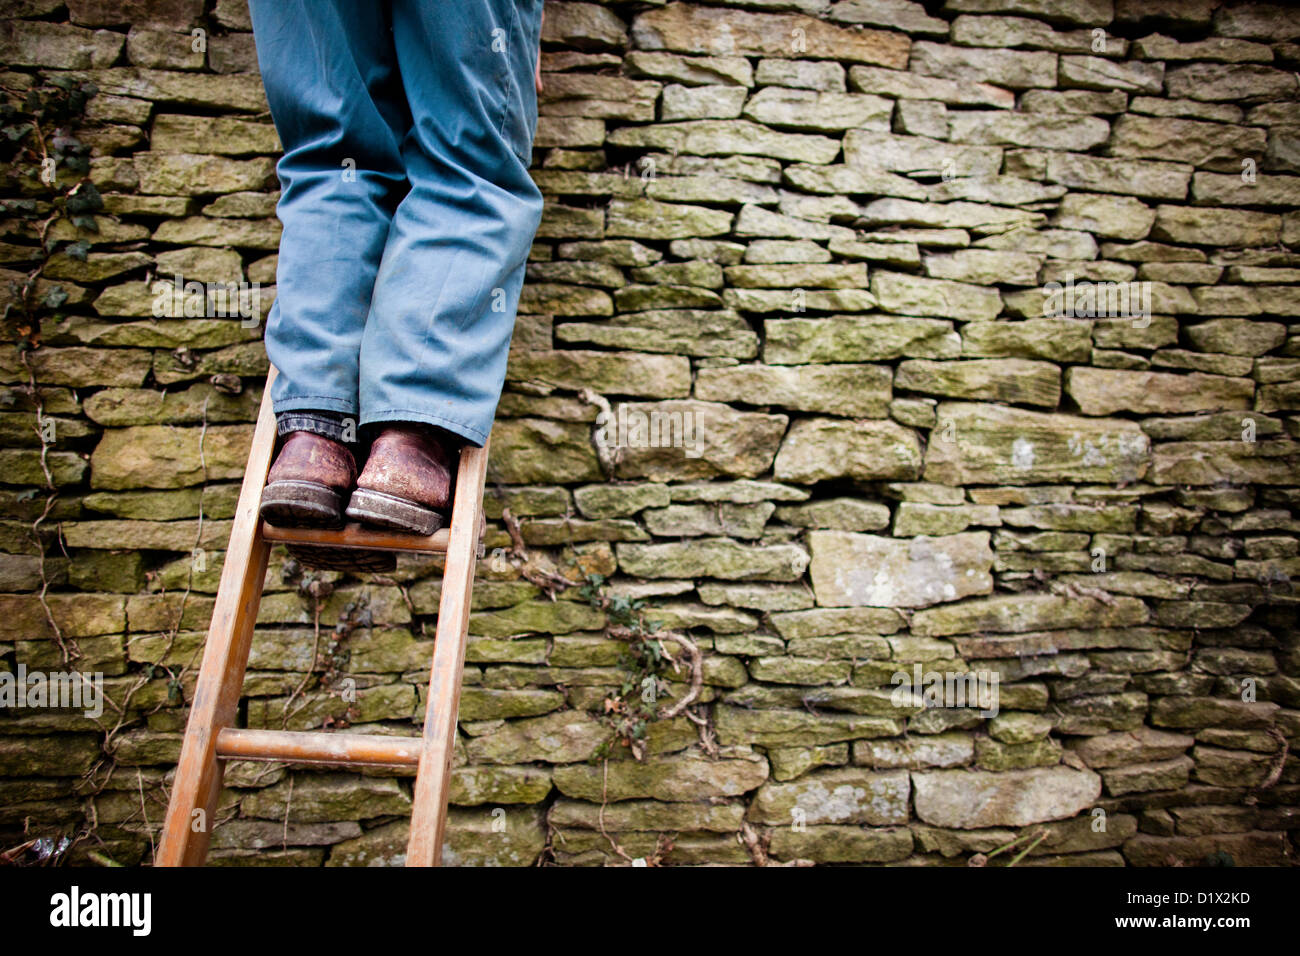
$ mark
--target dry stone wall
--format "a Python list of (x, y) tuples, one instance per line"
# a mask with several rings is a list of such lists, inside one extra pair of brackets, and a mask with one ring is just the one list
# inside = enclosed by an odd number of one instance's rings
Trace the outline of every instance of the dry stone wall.
[[(1300, 784), (1300, 658), (1296, 606), (1300, 493), (1300, 10), (1206, 0), (734, 0), (728, 3), (548, 2), (534, 176), (547, 196), (493, 438), (488, 551), (475, 592), (447, 856), (462, 863), (827, 863), (956, 864), (1047, 829), (1021, 864), (1293, 863)], [(12, 706), (0, 716), (0, 830), (6, 846), (63, 833), (71, 861), (148, 861), (165, 805), (267, 362), (258, 325), (154, 303), (153, 280), (259, 283), (264, 309), (275, 292), (277, 138), (266, 111), (246, 8), (240, 0), (16, 0), (0, 28), (0, 82), (11, 105), (37, 80), (63, 76), (98, 87), (78, 132), (104, 205), (95, 230), (9, 218), (0, 246), (7, 309), (30, 272), (68, 298), (43, 314), (38, 350), (1, 352), (0, 669), (57, 672), (69, 666), (104, 674), (104, 715)], [(393, 575), (355, 579), (307, 573), (275, 553), (239, 713), (247, 726), (417, 733), (440, 593), (436, 561), (404, 559)], [(411, 778), (232, 764), (221, 800), (211, 859), (220, 864), (379, 865), (401, 861)], [(643, 690), (622, 626), (632, 603), (669, 633), (662, 646), (681, 663), (698, 646), (703, 680), (693, 707), (610, 742)], [(51, 195), (35, 167), (12, 165), (4, 195), (47, 212)], [(662, 714), (691, 688), (689, 668), (667, 668), (649, 709)], [(998, 691), (996, 700), (954, 700), (961, 688)]]

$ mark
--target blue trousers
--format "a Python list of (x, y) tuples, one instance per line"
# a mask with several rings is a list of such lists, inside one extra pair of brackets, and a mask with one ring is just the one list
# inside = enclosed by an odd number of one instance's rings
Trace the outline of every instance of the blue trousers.
[(279, 372), (271, 394), (280, 423), (320, 412), (356, 417), (358, 427), (389, 421), (420, 422), (445, 429), (476, 445), (484, 444), (499, 400), (527, 255), (541, 216), (542, 197), (528, 174), (537, 109), (533, 75), (538, 53), (542, 0), (250, 0), (259, 63), (270, 108), (284, 151), (277, 166), (282, 192), (277, 211), (283, 225), (277, 272), (277, 297), (266, 322), (266, 351)]

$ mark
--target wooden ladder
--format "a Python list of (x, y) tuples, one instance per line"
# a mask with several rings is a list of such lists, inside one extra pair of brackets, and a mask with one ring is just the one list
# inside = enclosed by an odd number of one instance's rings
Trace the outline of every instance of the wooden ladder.
[[(429, 537), (368, 529), (351, 522), (341, 530), (289, 529), (267, 525), (259, 518), (259, 504), (276, 445), (276, 425), (270, 397), (275, 368), (270, 369), (225, 558), (203, 658), (155, 864), (161, 866), (197, 866), (205, 861), (223, 775), (222, 760), (256, 760), (358, 766), (417, 767), (406, 866), (438, 866), (440, 862), (474, 573), (484, 526), (482, 506), (489, 446), (466, 446), (460, 455), (450, 525)], [(422, 738), (357, 734), (240, 729), (234, 726), (271, 547), (275, 542), (348, 548), (445, 554), (443, 581)]]

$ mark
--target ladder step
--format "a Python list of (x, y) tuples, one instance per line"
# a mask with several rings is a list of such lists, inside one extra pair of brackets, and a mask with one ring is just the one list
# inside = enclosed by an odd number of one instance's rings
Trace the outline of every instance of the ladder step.
[(349, 522), (341, 529), (289, 528), (278, 527), (262, 521), (262, 534), (266, 541), (302, 545), (314, 545), (342, 548), (429, 553), (445, 553), (450, 533), (447, 527), (427, 536), (370, 528), (355, 522)]
[(219, 731), (216, 744), (216, 755), (222, 759), (261, 760), (324, 764), (354, 764), (378, 766), (418, 766), (421, 747), (421, 737), (389, 737), (374, 735), (319, 732), (302, 732), (225, 728)]

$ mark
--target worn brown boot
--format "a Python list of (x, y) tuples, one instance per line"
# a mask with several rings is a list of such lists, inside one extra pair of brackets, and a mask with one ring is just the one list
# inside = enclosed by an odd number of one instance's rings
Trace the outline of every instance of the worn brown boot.
[(344, 502), (356, 478), (356, 465), (352, 454), (344, 445), (319, 435), (304, 431), (290, 432), (269, 472), (260, 505), (260, 516), (271, 524), (286, 527), (341, 527)]
[(452, 475), (451, 454), (431, 428), (415, 424), (400, 423), (384, 427), (373, 442), (368, 460), (358, 479), (345, 514), (365, 524), (423, 535), (431, 535), (445, 524), (451, 496)]

